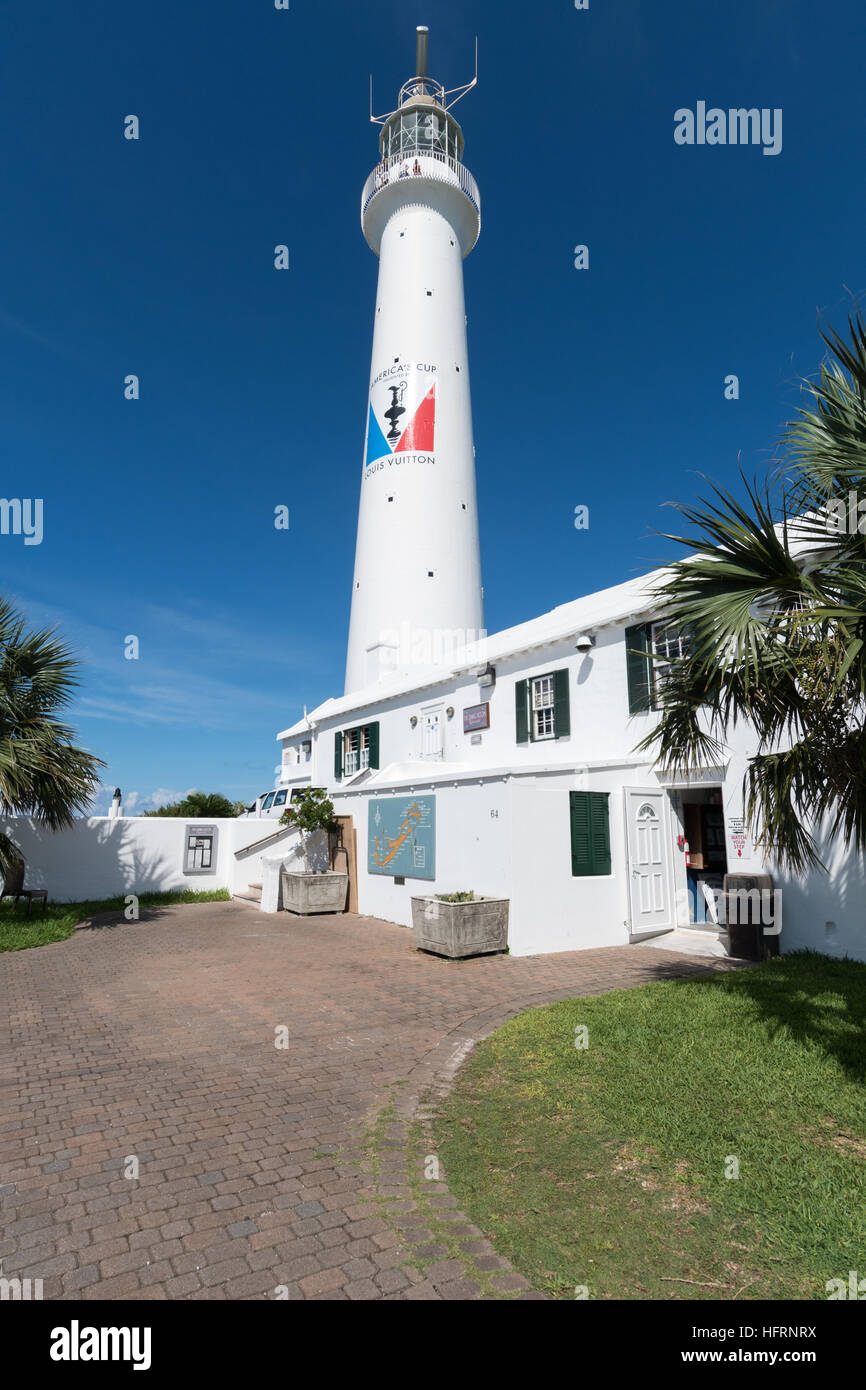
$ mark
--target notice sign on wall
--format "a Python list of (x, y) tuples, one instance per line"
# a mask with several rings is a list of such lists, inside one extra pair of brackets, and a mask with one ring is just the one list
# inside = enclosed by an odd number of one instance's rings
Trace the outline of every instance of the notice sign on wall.
[(213, 825), (186, 825), (184, 832), (184, 849), (183, 872), (187, 874), (198, 874), (215, 872), (216, 860), (217, 827)]
[(464, 733), (482, 729), (490, 728), (490, 708), (489, 703), (483, 703), (479, 705), (463, 708), (463, 729)]
[(368, 806), (368, 873), (427, 879), (435, 879), (435, 795), (372, 799)]
[(728, 818), (728, 836), (735, 857), (740, 858), (749, 855), (749, 846), (747, 829), (745, 821), (741, 818)]

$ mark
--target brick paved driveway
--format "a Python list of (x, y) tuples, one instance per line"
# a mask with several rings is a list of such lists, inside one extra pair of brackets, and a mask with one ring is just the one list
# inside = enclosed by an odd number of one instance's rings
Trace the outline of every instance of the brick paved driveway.
[[(655, 949), (620, 947), (532, 958), (490, 957), (451, 963), (413, 952), (409, 931), (370, 918), (270, 916), (235, 901), (151, 910), (137, 923), (105, 919), (59, 944), (0, 956), (0, 1254), (4, 1275), (44, 1279), (44, 1298), (441, 1298), (534, 1296), (457, 1209), (444, 1183), (424, 1183), (417, 1119), (476, 1039), (522, 1008), (563, 997), (730, 967), (729, 962), (695, 961)], [(289, 1048), (274, 1046), (282, 1025), (289, 1029)], [(124, 1176), (128, 1158), (138, 1159), (138, 1178)]]

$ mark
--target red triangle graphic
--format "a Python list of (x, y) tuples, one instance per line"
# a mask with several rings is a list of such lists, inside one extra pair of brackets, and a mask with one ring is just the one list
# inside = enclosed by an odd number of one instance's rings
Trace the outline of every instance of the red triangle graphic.
[(395, 453), (412, 449), (434, 451), (435, 403), (435, 394), (436, 388), (435, 383), (423, 399), (395, 448)]

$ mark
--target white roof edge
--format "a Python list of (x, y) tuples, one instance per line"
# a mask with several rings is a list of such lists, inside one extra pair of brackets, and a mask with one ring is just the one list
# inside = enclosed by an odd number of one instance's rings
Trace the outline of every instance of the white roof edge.
[[(653, 590), (671, 568), (663, 567), (608, 588), (568, 601), (537, 617), (487, 636), (457, 652), (455, 661), (438, 667), (430, 667), (392, 681), (383, 681), (363, 689), (326, 700), (304, 719), (277, 735), (277, 741), (306, 733), (323, 719), (332, 715), (336, 717), (405, 696), (416, 691), (447, 684), (457, 676), (464, 676), (485, 662), (494, 663), (533, 649), (554, 645), (574, 631), (603, 628), (638, 617), (653, 608)], [(478, 646), (483, 654), (470, 660), (470, 652)]]
[(336, 703), (336, 697), (330, 697), (310, 713), (306, 714), (293, 725), (277, 734), (276, 741), (289, 737), (310, 733), (314, 731), (317, 720), (328, 707)]
[[(549, 774), (580, 775), (585, 771), (599, 771), (620, 768), (653, 767), (652, 758), (612, 756), (608, 758), (576, 763), (529, 763), (523, 766), (512, 763), (492, 766), (480, 766), (464, 763), (441, 764), (404, 761), (392, 764), (381, 770), (379, 778), (348, 789), (336, 788), (329, 793), (332, 799), (401, 786), (416, 786), (453, 781), (477, 781)], [(393, 775), (385, 776), (393, 770)]]

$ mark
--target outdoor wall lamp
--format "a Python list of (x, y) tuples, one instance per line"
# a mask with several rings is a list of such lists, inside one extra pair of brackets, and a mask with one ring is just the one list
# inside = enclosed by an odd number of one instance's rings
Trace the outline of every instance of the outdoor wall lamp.
[(478, 668), (474, 673), (478, 681), (479, 686), (485, 688), (495, 686), (496, 677), (495, 668), (489, 664), (486, 665)]
[(596, 643), (596, 639), (594, 635), (589, 633), (582, 633), (577, 636), (575, 643), (575, 649), (581, 653), (586, 653), (592, 650)]
[(446, 710), (446, 715), (448, 719), (453, 718), (455, 712), (453, 707), (449, 706)]
[(413, 729), (417, 726), (418, 720), (417, 715), (412, 715), (410, 718), (410, 725)]

